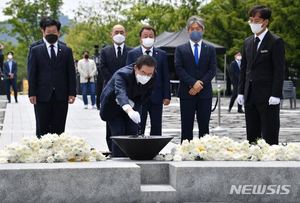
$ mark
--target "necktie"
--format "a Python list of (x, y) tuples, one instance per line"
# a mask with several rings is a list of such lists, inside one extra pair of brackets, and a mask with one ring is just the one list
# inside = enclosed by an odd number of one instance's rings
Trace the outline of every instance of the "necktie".
[(194, 46), (194, 59), (196, 64), (198, 65), (199, 61), (198, 54), (198, 46), (197, 42)]
[(150, 55), (151, 50), (150, 52), (150, 50), (147, 50), (145, 51), (146, 55)]
[(117, 48), (117, 58), (120, 58), (122, 54), (121, 53), (121, 47), (119, 45)]
[(258, 45), (260, 41), (259, 37), (256, 37), (254, 43), (254, 53), (256, 54), (258, 49)]
[(54, 49), (54, 45), (50, 45), (51, 51), (51, 61), (54, 62), (56, 61), (56, 55)]

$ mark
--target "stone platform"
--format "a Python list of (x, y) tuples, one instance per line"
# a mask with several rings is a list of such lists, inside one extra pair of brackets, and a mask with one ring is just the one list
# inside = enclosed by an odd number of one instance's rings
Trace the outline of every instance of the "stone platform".
[(160, 162), (156, 161), (131, 161), (127, 159), (115, 159), (102, 162), (86, 163), (23, 164), (0, 164), (0, 202), (76, 202), (80, 203), (87, 202), (181, 202), (299, 202), (300, 194), (300, 162), (263, 162), (217, 161), (213, 162), (209, 161)]

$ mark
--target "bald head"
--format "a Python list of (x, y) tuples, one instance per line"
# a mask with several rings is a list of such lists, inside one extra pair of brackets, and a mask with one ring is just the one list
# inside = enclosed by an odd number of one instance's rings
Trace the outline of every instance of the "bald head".
[[(124, 26), (123, 26), (119, 24), (118, 24), (114, 26), (113, 25), (112, 32), (112, 36), (114, 33), (119, 34), (123, 34), (121, 32), (125, 33), (125, 30)], [(118, 33), (116, 33), (117, 31)]]
[(119, 24), (118, 24), (114, 26), (113, 26), (111, 34), (112, 40), (113, 38), (114, 43), (119, 44), (117, 45), (124, 43), (126, 34), (124, 26), (123, 26)]

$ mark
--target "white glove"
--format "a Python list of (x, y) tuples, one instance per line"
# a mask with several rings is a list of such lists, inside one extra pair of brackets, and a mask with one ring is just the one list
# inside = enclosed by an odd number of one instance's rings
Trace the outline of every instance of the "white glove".
[(128, 116), (129, 116), (131, 120), (137, 124), (141, 122), (141, 120), (139, 112), (132, 110), (128, 112)]
[(239, 94), (237, 98), (237, 103), (241, 105), (244, 105), (244, 96), (241, 94)]
[(269, 105), (276, 105), (280, 104), (280, 98), (271, 96), (269, 99)]

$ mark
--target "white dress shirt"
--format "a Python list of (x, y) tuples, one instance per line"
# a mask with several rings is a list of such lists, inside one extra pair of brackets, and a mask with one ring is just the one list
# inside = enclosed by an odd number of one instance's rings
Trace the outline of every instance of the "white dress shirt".
[[(46, 41), (48, 40), (44, 40), (44, 41), (46, 45), (49, 56), (51, 59), (51, 44)], [(57, 57), (58, 49), (58, 42), (56, 42), (52, 45), (54, 45), (54, 50)]]
[(143, 55), (147, 55), (146, 51), (149, 50), (150, 51), (149, 54), (151, 56), (153, 56), (153, 47), (152, 47), (149, 49), (147, 49), (142, 46), (141, 45)]
[(118, 56), (118, 47), (121, 47), (121, 56), (123, 53), (124, 47), (124, 43), (123, 43), (120, 45), (118, 45), (114, 43), (114, 45), (116, 56)]
[(257, 49), (258, 50), (260, 46), (263, 39), (268, 31), (267, 27), (266, 30), (258, 36), (255, 34), (254, 36), (254, 40), (257, 36), (260, 40), (258, 44)]
[[(197, 49), (198, 47), (198, 59), (200, 59), (200, 54), (201, 50), (202, 40), (201, 40), (197, 43), (198, 45)], [(190, 39), (190, 43), (193, 54), (194, 56), (194, 52), (195, 46), (193, 45), (197, 44), (191, 40)]]

